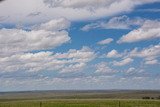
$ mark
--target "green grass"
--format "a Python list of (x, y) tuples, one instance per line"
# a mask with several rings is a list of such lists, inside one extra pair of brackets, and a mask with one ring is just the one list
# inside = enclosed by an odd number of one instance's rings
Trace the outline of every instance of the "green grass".
[(45, 100), (47, 101), (43, 100), (39, 101), (38, 100), (28, 101), (8, 101), (10, 102), (6, 101), (0, 102), (0, 107), (160, 107), (160, 101), (156, 100), (113, 100), (97, 99), (73, 99), (75, 100), (70, 99), (66, 100), (68, 99), (62, 99), (58, 100)]

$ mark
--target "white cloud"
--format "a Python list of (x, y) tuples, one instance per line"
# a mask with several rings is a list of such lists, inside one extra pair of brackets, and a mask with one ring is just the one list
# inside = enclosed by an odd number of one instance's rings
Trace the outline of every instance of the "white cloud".
[(89, 30), (98, 28), (103, 29), (130, 29), (134, 26), (138, 26), (143, 24), (144, 20), (140, 18), (137, 18), (131, 19), (125, 15), (117, 17), (114, 17), (107, 21), (101, 21), (94, 23), (88, 24), (81, 28), (82, 31), (89, 31)]
[(94, 23), (88, 24), (86, 25), (81, 28), (82, 31), (87, 31), (98, 28), (101, 28), (101, 22), (96, 22), (98, 23)]
[[(73, 0), (57, 0), (59, 1), (55, 0), (43, 0), (44, 2), (45, 3), (52, 7), (57, 7), (72, 8), (76, 8), (80, 9), (84, 8), (91, 9), (96, 10), (94, 9), (105, 7), (109, 7), (113, 5), (117, 5), (117, 7), (119, 3), (119, 6), (122, 2), (122, 0), (118, 1), (119, 0), (112, 1), (114, 0), (102, 0), (96, 1), (98, 0), (75, 0), (77, 1)], [(123, 4), (127, 5), (132, 6), (140, 4), (154, 2), (159, 0), (140, 0), (142, 1), (134, 0), (135, 1), (129, 0), (125, 0), (125, 1), (123, 0)], [(128, 3), (134, 3), (132, 4), (128, 5), (130, 4)], [(120, 10), (122, 8), (121, 6)], [(132, 8), (131, 6), (130, 8)]]
[(17, 54), (6, 57), (0, 57), (0, 71), (5, 73), (6, 72), (14, 72), (19, 71), (23, 72), (24, 71), (31, 72), (48, 71), (58, 71), (63, 73), (76, 71), (74, 72), (76, 72), (84, 68), (88, 62), (94, 59), (95, 58), (95, 54), (94, 53), (91, 49), (87, 47), (84, 47), (80, 50), (71, 49), (66, 53), (58, 53), (48, 52), (30, 53), (25, 53)]
[(152, 64), (158, 64), (159, 63), (158, 59), (160, 56), (160, 44), (156, 45), (153, 45), (149, 47), (145, 48), (141, 50), (139, 50), (136, 48), (129, 53), (129, 57), (137, 57), (144, 58), (145, 62), (145, 64), (149, 64), (147, 65)]
[(137, 18), (131, 19), (125, 15), (118, 17), (114, 17), (107, 22), (106, 25), (104, 22), (103, 26), (104, 28), (109, 29), (131, 29), (131, 26), (138, 26), (142, 24), (144, 20), (140, 18)]
[[(160, 44), (157, 45), (152, 45), (148, 47), (141, 49), (141, 50), (137, 48), (132, 49), (134, 50), (128, 51), (130, 50), (125, 50), (124, 52), (120, 53), (117, 52), (117, 50), (113, 50), (107, 54), (107, 58), (119, 58), (128, 59), (129, 62), (129, 59), (138, 58), (143, 58), (145, 62), (144, 63), (144, 64), (151, 65), (155, 64), (159, 64), (159, 60), (158, 59), (160, 56)], [(125, 60), (123, 60), (119, 62), (115, 61), (113, 63), (117, 62), (116, 63), (116, 65), (122, 65), (120, 64), (124, 62), (125, 64)], [(126, 61), (127, 63), (127, 60)]]
[(156, 58), (160, 57), (160, 44), (156, 45), (153, 45), (143, 49), (139, 51), (138, 48), (136, 48), (129, 53), (129, 56), (132, 57), (138, 57), (145, 58), (147, 60), (152, 60)]
[(45, 23), (43, 23), (38, 26), (36, 27), (38, 28), (34, 28), (40, 30), (54, 31), (65, 30), (69, 28), (71, 23), (69, 23), (71, 22), (64, 18), (58, 18), (60, 19), (55, 19)]
[(107, 58), (116, 58), (121, 57), (123, 56), (116, 51), (117, 50), (113, 50), (107, 53)]
[[(128, 68), (127, 70), (122, 71), (124, 73), (124, 75), (130, 77), (130, 78), (133, 77), (133, 78), (139, 78), (139, 77), (144, 78), (144, 77), (148, 76), (147, 72), (146, 72), (146, 70), (142, 68), (137, 67), (135, 68), (135, 67), (130, 67), (130, 68)], [(143, 77), (143, 76), (145, 76)]]
[(126, 16), (122, 16), (120, 17), (115, 17), (109, 20), (106, 24), (104, 22), (103, 25), (104, 28), (117, 29), (129, 29), (129, 25), (130, 27), (129, 22), (129, 18)]
[[(66, 90), (80, 89), (84, 90), (91, 89), (127, 89), (125, 88), (130, 89), (156, 89), (158, 90), (160, 85), (160, 81), (159, 77), (154, 78), (152, 77), (146, 77), (142, 75), (142, 76), (137, 77), (133, 76), (134, 77), (128, 76), (130, 77), (124, 77), (112, 75), (102, 75), (94, 77), (92, 76), (91, 76), (76, 78), (49, 78), (45, 77), (37, 78), (24, 79), (10, 78), (0, 78), (0, 86), (1, 84), (0, 90), (5, 91), (22, 91), (27, 90), (25, 91), (32, 90), (42, 90), (40, 89), (46, 90), (46, 88), (48, 89), (57, 90), (61, 89)], [(157, 85), (154, 85), (155, 84)], [(24, 87), (21, 87), (22, 86)]]
[(136, 69), (133, 67), (129, 68), (126, 72), (127, 74), (131, 74), (135, 72)]
[[(6, 1), (1, 3), (0, 6), (0, 10), (1, 16), (7, 17), (9, 17), (2, 21), (2, 23), (25, 23), (29, 24), (38, 23), (50, 20), (54, 18), (64, 17), (72, 21), (83, 20), (88, 20), (97, 19), (109, 16), (113, 16), (121, 13), (128, 12), (132, 11), (136, 6), (148, 3), (159, 2), (159, 0), (140, 0), (142, 1), (136, 0), (110, 0), (75, 0), (33, 0), (7, 0)], [(32, 13), (34, 12), (35, 13), (39, 12), (42, 14), (32, 17), (27, 16)], [(46, 5), (47, 3), (47, 7)], [(48, 6), (49, 4), (49, 8)]]
[(111, 4), (113, 1), (111, 0), (106, 0), (108, 1), (104, 0), (98, 0), (100, 1), (94, 0), (75, 0), (77, 1), (73, 0), (57, 0), (59, 1), (55, 0), (44, 0), (44, 4), (45, 3), (51, 6), (52, 7), (60, 7), (69, 8), (67, 7), (72, 8), (100, 8), (102, 5), (104, 7)]
[(69, 23), (67, 20), (63, 19), (59, 19), (57, 20), (53, 20), (49, 22), (42, 24), (35, 29), (30, 31), (23, 30), (19, 29), (5, 29), (7, 28), (0, 29), (0, 53), (2, 54), (11, 53), (22, 52), (26, 52), (34, 50), (41, 50), (52, 49), (56, 47), (61, 45), (70, 41), (70, 36), (69, 38), (68, 33), (65, 29), (69, 28)]
[(145, 64), (149, 65), (153, 65), (158, 64), (158, 60), (154, 59), (155, 60), (146, 60)]
[(107, 38), (107, 39), (97, 42), (97, 44), (102, 45), (106, 45), (112, 42), (114, 40), (111, 38)]
[(116, 71), (109, 67), (108, 63), (104, 62), (100, 62), (102, 63), (99, 63), (95, 65), (96, 69), (96, 72), (95, 73), (107, 74), (111, 74), (116, 73)]
[(130, 64), (132, 61), (133, 63), (133, 59), (129, 58), (125, 58), (127, 59), (124, 59), (120, 61), (113, 61), (113, 65), (116, 66), (122, 66)]
[(60, 72), (62, 73), (66, 73), (76, 71), (76, 72), (82, 70), (83, 70), (86, 65), (87, 64), (83, 62), (81, 63), (82, 62), (75, 64), (71, 64), (63, 68)]
[(117, 42), (120, 43), (129, 43), (136, 42), (140, 41), (153, 39), (158, 38), (160, 38), (160, 21), (156, 20), (152, 21), (153, 20), (146, 20), (143, 25), (139, 28), (130, 32), (127, 34), (121, 37), (119, 41)]

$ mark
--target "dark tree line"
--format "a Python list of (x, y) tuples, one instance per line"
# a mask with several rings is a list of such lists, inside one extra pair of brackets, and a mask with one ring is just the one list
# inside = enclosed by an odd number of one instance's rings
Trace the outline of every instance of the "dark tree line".
[(160, 96), (156, 97), (152, 97), (146, 96), (141, 98), (144, 99), (160, 99)]

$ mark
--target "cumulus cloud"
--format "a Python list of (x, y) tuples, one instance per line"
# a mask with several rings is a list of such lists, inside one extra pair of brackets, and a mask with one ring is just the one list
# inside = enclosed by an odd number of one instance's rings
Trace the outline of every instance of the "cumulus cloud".
[(132, 67), (128, 68), (128, 69), (123, 71), (124, 75), (130, 78), (133, 77), (134, 78), (138, 78), (136, 79), (141, 78), (148, 77), (149, 75), (145, 70), (144, 68), (139, 68)]
[[(75, 0), (77, 1), (73, 0), (43, 0), (44, 2), (45, 3), (49, 5), (51, 7), (57, 7), (72, 8), (79, 8), (77, 9), (81, 8), (79, 9), (84, 8), (91, 8), (95, 9), (105, 7), (109, 7), (113, 5), (116, 5), (121, 4), (122, 0), (118, 1), (119, 0), (112, 1), (114, 0), (98, 0), (100, 1), (94, 0)], [(146, 3), (148, 3), (157, 1), (159, 0), (152, 0), (154, 1), (148, 0), (143, 0), (138, 2), (138, 0), (135, 0), (134, 2), (131, 0), (126, 0), (122, 2), (125, 3), (123, 4), (129, 5), (128, 3), (133, 3), (132, 5), (130, 4), (130, 6), (135, 5)], [(131, 8), (133, 7), (129, 7)]]
[(68, 8), (66, 7), (71, 8), (100, 8), (100, 6), (103, 6), (104, 7), (111, 4), (112, 3), (114, 2), (111, 0), (106, 0), (108, 1), (104, 0), (99, 0), (101, 1), (93, 0), (75, 0), (77, 1), (73, 0), (57, 0), (59, 1), (55, 0), (44, 0), (44, 4), (45, 3), (52, 7), (61, 7)]
[[(142, 1), (136, 0), (110, 0), (63, 0), (33, 0), (6, 0), (5, 2), (1, 2), (0, 11), (1, 15), (7, 17), (5, 16), (10, 16), (8, 19), (3, 21), (3, 23), (16, 23), (21, 22), (29, 24), (37, 23), (46, 21), (50, 20), (54, 18), (64, 17), (68, 19), (73, 21), (82, 20), (90, 20), (102, 18), (110, 16), (113, 16), (121, 13), (133, 11), (132, 10), (139, 5), (144, 5), (142, 4), (150, 3), (159, 2), (159, 0), (140, 0)], [(35, 17), (25, 17), (29, 14), (34, 12), (37, 11), (38, 9), (38, 12), (42, 12), (40, 13), (42, 14)]]
[(108, 63), (104, 62), (100, 62), (102, 63), (99, 63), (95, 65), (96, 69), (95, 73), (106, 74), (113, 74), (117, 72), (118, 71), (111, 69), (113, 68), (110, 68)]
[(128, 51), (130, 50), (125, 50), (124, 52), (120, 53), (116, 50), (113, 50), (107, 53), (107, 58), (123, 58), (123, 60), (119, 62), (115, 61), (114, 62), (115, 64), (113, 65), (121, 65), (121, 62), (123, 66), (123, 63), (128, 62), (132, 62), (133, 60), (131, 59), (138, 58), (143, 58), (145, 62), (144, 63), (144, 64), (151, 65), (155, 64), (159, 64), (159, 60), (158, 59), (160, 56), (160, 44), (156, 44), (158, 45), (152, 45), (148, 47), (141, 49), (137, 48), (133, 48), (135, 49)]
[(107, 21), (101, 21), (85, 25), (85, 26), (80, 29), (83, 31), (87, 31), (98, 28), (101, 29), (130, 29), (134, 26), (137, 26), (142, 25), (143, 21), (144, 23), (144, 19), (138, 18), (131, 19), (125, 15), (117, 17), (114, 17)]
[(100, 28), (101, 28), (101, 23), (99, 22), (95, 23), (88, 24), (86, 25), (81, 28), (82, 31), (89, 31), (93, 29)]
[(123, 56), (116, 51), (118, 50), (113, 50), (107, 53), (107, 58), (118, 58)]
[(138, 26), (142, 24), (144, 20), (140, 18), (137, 18), (131, 19), (125, 15), (117, 17), (114, 17), (108, 21), (109, 22), (105, 24), (104, 22), (104, 26), (103, 24), (104, 28), (113, 29), (131, 29), (131, 27), (136, 26)]
[(145, 64), (150, 65), (154, 65), (159, 63), (157, 59), (152, 59), (154, 60), (146, 60)]
[(114, 40), (111, 38), (107, 38), (107, 39), (97, 42), (98, 45), (106, 45), (112, 42)]
[(30, 17), (33, 17), (38, 16), (42, 13), (40, 12), (33, 12), (27, 15)]
[(0, 67), (0, 71), (5, 73), (6, 72), (13, 72), (22, 71), (31, 72), (48, 71), (58, 71), (62, 73), (71, 72), (75, 71), (75, 72), (80, 70), (84, 68), (87, 63), (95, 58), (95, 54), (94, 53), (91, 49), (87, 47), (84, 47), (80, 50), (71, 49), (66, 53), (58, 53), (48, 52), (30, 53), (25, 53), (17, 54), (6, 57), (0, 57), (0, 62), (1, 66)]
[(151, 59), (159, 57), (160, 53), (160, 44), (156, 45), (152, 45), (141, 50), (138, 50), (138, 48), (133, 49), (130, 53), (130, 56), (133, 57), (143, 57), (147, 59)]
[(135, 72), (136, 69), (134, 67), (130, 67), (126, 72), (128, 74)]
[(40, 30), (54, 31), (58, 31), (65, 30), (69, 28), (71, 23), (70, 22), (70, 21), (64, 18), (57, 18), (59, 19), (50, 20), (49, 22), (43, 23), (39, 25), (36, 27), (34, 28)]
[(134, 61), (134, 60), (130, 58), (126, 58), (120, 61), (113, 61), (113, 65), (116, 66), (122, 66), (127, 65)]
[(68, 33), (65, 29), (69, 28), (70, 23), (67, 20), (63, 19), (60, 19), (56, 20), (51, 20), (50, 22), (44, 23), (37, 27), (37, 28), (30, 31), (28, 31), (20, 29), (14, 29), (16, 28), (10, 29), (5, 29), (7, 28), (0, 29), (0, 53), (3, 54), (8, 53), (25, 52), (36, 50), (41, 50), (52, 49), (54, 48), (70, 41), (70, 36), (69, 38)]
[(141, 41), (154, 39), (156, 38), (160, 38), (160, 21), (158, 20), (153, 20), (155, 21), (150, 20), (146, 20), (143, 25), (139, 28), (135, 30), (134, 30), (123, 36), (122, 36), (118, 42), (119, 43), (129, 43)]
[(138, 48), (133, 49), (129, 54), (129, 57), (137, 57), (144, 58), (145, 62), (145, 64), (158, 64), (159, 60), (158, 62), (158, 58), (160, 57), (160, 44), (156, 45), (153, 45), (149, 47), (142, 49), (143, 50), (138, 50)]
[[(53, 89), (57, 90), (61, 89), (65, 90), (66, 89), (84, 89), (82, 90), (90, 89), (92, 84), (92, 88), (95, 89), (120, 89), (130, 89), (134, 88), (139, 89), (144, 89), (144, 85), (146, 89), (156, 89), (158, 90), (160, 85), (159, 81), (160, 81), (159, 77), (154, 77), (156, 78), (150, 77), (145, 77), (144, 75), (136, 77), (135, 76), (131, 77), (124, 77), (112, 75), (102, 75), (100, 76), (95, 76), (97, 77), (89, 76), (81, 78), (69, 78), (65, 79), (61, 78), (46, 78), (48, 77), (40, 78), (36, 78), (19, 80), (12, 78), (0, 78), (1, 81), (0, 82), (1, 87), (0, 88), (3, 91), (11, 91), (16, 90), (14, 91), (34, 90), (42, 90), (40, 89), (46, 90), (46, 88), (49, 89)], [(153, 84), (155, 83), (156, 85)], [(19, 87), (22, 86), (24, 87)]]
[[(60, 19), (55, 19), (48, 22), (37, 25), (31, 27), (31, 30), (27, 30), (12, 28), (14, 29), (8, 29), (4, 28), (0, 30), (0, 63), (2, 66), (0, 67), (0, 71), (5, 73), (6, 72), (15, 72), (22, 71), (26, 72), (51, 71), (58, 71), (62, 73), (77, 71), (81, 70), (86, 66), (88, 62), (94, 59), (96, 55), (95, 54), (90, 48), (86, 47), (84, 47), (80, 50), (71, 49), (66, 53), (55, 53), (48, 51), (42, 51), (43, 50), (52, 49), (63, 44), (68, 42), (71, 39), (69, 38), (67, 30), (70, 26), (70, 21), (67, 21), (69, 20), (62, 18), (58, 18)], [(31, 52), (34, 51), (37, 50), (41, 52), (33, 53)]]

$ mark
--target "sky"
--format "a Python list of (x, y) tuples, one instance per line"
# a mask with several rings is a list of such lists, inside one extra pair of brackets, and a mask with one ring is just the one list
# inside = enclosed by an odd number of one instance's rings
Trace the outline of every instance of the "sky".
[(40, 90), (99, 90), (122, 89), (145, 89), (160, 90), (160, 0), (4, 0), (0, 2), (0, 91), (17, 91)]

